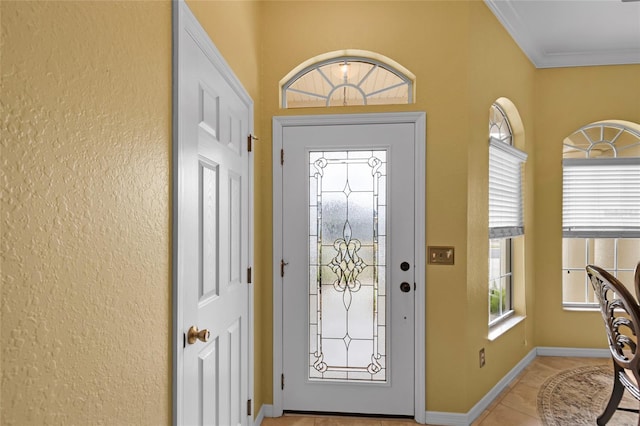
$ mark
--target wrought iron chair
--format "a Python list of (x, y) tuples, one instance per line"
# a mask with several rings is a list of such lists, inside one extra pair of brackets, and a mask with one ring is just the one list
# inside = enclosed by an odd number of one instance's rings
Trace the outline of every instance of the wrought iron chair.
[[(640, 333), (640, 307), (636, 299), (619, 280), (603, 269), (593, 265), (587, 265), (586, 270), (599, 303), (599, 307), (604, 321), (614, 368), (614, 386), (608, 403), (604, 411), (597, 419), (597, 425), (601, 426), (606, 424), (611, 418), (616, 410), (639, 412), (635, 409), (618, 407), (625, 389), (637, 400), (640, 401), (640, 389), (638, 385), (640, 381), (640, 348), (638, 348), (638, 337)], [(636, 294), (640, 289), (640, 263), (635, 273)], [(640, 426), (640, 417), (637, 424)]]

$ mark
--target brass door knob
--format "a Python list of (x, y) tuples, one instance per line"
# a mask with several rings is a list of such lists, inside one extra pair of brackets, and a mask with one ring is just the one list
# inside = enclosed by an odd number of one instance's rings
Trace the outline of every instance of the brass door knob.
[(199, 331), (196, 326), (191, 326), (188, 332), (187, 336), (187, 340), (189, 344), (194, 344), (198, 340), (205, 342), (209, 341), (210, 336), (210, 332), (207, 328)]

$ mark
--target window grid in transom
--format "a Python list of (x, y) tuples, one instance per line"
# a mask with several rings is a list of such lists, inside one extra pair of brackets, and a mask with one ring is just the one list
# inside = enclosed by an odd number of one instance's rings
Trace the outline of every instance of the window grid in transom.
[(496, 140), (506, 143), (508, 145), (513, 145), (513, 133), (508, 119), (505, 112), (498, 104), (494, 103), (490, 109), (489, 130), (490, 138)]
[(391, 66), (380, 61), (368, 58), (355, 56), (344, 56), (321, 61), (305, 68), (296, 74), (282, 86), (282, 107), (287, 108), (394, 104), (407, 104), (413, 102), (413, 80)]

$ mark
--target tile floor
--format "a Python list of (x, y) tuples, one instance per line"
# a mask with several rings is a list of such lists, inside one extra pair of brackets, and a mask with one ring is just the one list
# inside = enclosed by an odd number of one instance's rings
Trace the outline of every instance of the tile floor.
[[(537, 357), (496, 399), (471, 425), (476, 426), (542, 426), (536, 410), (537, 395), (539, 388), (546, 379), (566, 369), (570, 369), (582, 366), (599, 364), (610, 365), (611, 361), (607, 358), (542, 357)], [(415, 426), (416, 422), (405, 420), (342, 417), (328, 416), (319, 416), (315, 417), (298, 415), (288, 415), (278, 418), (265, 418), (261, 426)]]

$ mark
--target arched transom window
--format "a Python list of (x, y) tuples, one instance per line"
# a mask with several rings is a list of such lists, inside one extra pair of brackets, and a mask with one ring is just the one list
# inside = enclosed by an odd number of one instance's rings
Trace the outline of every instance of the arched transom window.
[(563, 156), (565, 159), (570, 158), (599, 158), (640, 157), (640, 131), (634, 129), (626, 124), (613, 122), (599, 122), (584, 126), (563, 141)]
[(401, 71), (401, 67), (392, 65), (384, 61), (363, 56), (349, 55), (344, 55), (318, 61), (293, 71), (293, 75), (281, 84), (282, 94), (282, 107), (287, 108), (393, 104), (405, 104), (413, 102), (414, 78), (410, 73)]

